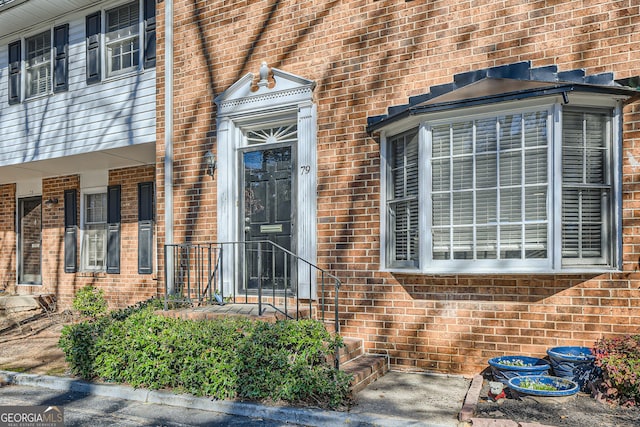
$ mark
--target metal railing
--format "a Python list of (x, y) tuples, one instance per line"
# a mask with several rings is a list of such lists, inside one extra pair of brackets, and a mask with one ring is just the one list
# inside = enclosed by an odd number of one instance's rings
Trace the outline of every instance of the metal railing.
[[(258, 314), (263, 313), (267, 305), (287, 319), (314, 318), (326, 322), (325, 313), (333, 311), (334, 332), (339, 334), (338, 303), (338, 293), (341, 281), (334, 275), (273, 242), (267, 240), (253, 241), (190, 243), (165, 245), (164, 261), (165, 269), (165, 310), (168, 304), (169, 299), (182, 300), (201, 305), (208, 304), (258, 304)], [(174, 284), (173, 295), (167, 287), (168, 282)], [(314, 316), (314, 301), (316, 301), (316, 315)]]

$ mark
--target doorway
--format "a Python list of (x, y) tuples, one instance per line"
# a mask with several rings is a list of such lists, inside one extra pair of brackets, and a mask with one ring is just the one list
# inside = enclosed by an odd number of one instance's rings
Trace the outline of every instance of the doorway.
[(39, 196), (18, 199), (18, 284), (38, 285), (42, 284), (41, 268), (42, 256), (41, 246), (42, 236), (42, 198)]
[(263, 241), (270, 241), (287, 250), (292, 251), (292, 174), (293, 168), (292, 147), (290, 145), (242, 152), (243, 190), (244, 194), (243, 219), (244, 239), (246, 243), (245, 258), (245, 279), (241, 291), (263, 289), (282, 291), (293, 288), (292, 271), (293, 259), (280, 249)]

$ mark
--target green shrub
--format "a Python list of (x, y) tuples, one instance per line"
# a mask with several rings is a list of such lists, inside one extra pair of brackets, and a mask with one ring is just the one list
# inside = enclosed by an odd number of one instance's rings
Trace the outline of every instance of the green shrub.
[(69, 365), (72, 373), (86, 379), (93, 379), (96, 375), (95, 369), (96, 351), (95, 346), (96, 342), (101, 336), (104, 330), (110, 322), (109, 317), (103, 317), (95, 321), (86, 321), (76, 324), (64, 326), (61, 332), (61, 337), (59, 341), (59, 347), (65, 352), (65, 358)]
[(116, 311), (93, 322), (86, 322), (66, 327), (60, 342), (73, 372), (87, 379), (98, 378), (111, 382), (117, 382), (154, 389), (170, 388), (200, 396), (209, 396), (217, 399), (234, 398), (267, 399), (291, 402), (312, 402), (318, 406), (335, 407), (348, 403), (350, 376), (333, 368), (331, 360), (336, 347), (342, 344), (339, 337), (333, 338), (319, 322), (307, 320), (270, 323), (233, 318), (221, 320), (193, 321), (167, 318), (153, 313), (158, 306), (151, 302), (129, 309)]
[(103, 290), (96, 288), (91, 285), (87, 285), (77, 291), (73, 301), (73, 308), (80, 312), (81, 315), (96, 318), (106, 313), (107, 309), (107, 304), (105, 299)]
[(595, 365), (602, 370), (602, 377), (601, 390), (608, 400), (629, 406), (640, 404), (640, 335), (635, 335), (610, 339), (602, 339), (597, 341), (593, 350), (595, 357)]
[(310, 401), (321, 406), (335, 407), (343, 404), (348, 391), (350, 378), (343, 372), (336, 371), (329, 362), (337, 346), (342, 345), (340, 338), (332, 338), (321, 323), (311, 320), (283, 321), (273, 323), (259, 323), (239, 348), (238, 380), (240, 397), (252, 399), (261, 399), (268, 398), (293, 402)]

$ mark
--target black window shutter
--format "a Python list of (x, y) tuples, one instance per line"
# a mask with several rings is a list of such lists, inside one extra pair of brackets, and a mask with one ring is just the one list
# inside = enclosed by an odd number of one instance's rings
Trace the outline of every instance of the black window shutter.
[(120, 233), (121, 211), (121, 185), (109, 186), (107, 191), (107, 273), (116, 274), (120, 273)]
[(72, 189), (64, 191), (64, 221), (65, 225), (64, 242), (64, 268), (66, 273), (73, 273), (77, 271), (77, 190)]
[(95, 83), (101, 80), (100, 42), (101, 26), (101, 12), (97, 12), (86, 17), (86, 78), (87, 84)]
[(65, 24), (54, 28), (54, 76), (53, 89), (54, 93), (68, 90), (68, 60), (69, 38), (69, 25)]
[(154, 189), (153, 182), (138, 183), (138, 274), (151, 274), (153, 271), (153, 229), (154, 207)]
[(144, 17), (145, 21), (144, 48), (144, 68), (153, 68), (156, 64), (156, 0), (144, 0)]
[(21, 40), (8, 44), (9, 58), (9, 83), (8, 98), (9, 104), (16, 104), (20, 102), (20, 81), (21, 59)]

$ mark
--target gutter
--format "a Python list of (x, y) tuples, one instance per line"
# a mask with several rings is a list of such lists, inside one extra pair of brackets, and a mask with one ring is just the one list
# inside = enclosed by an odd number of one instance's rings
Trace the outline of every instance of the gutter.
[[(165, 264), (164, 268), (165, 272), (165, 289), (167, 294), (171, 295), (175, 293), (173, 269), (174, 264), (173, 259), (173, 250), (166, 254), (166, 245), (173, 244), (174, 225), (173, 176), (173, 66), (174, 59), (173, 44), (173, 0), (165, 0), (165, 106), (164, 110), (165, 118), (165, 129), (164, 178), (165, 206)], [(168, 266), (170, 266), (171, 270), (169, 273)]]

